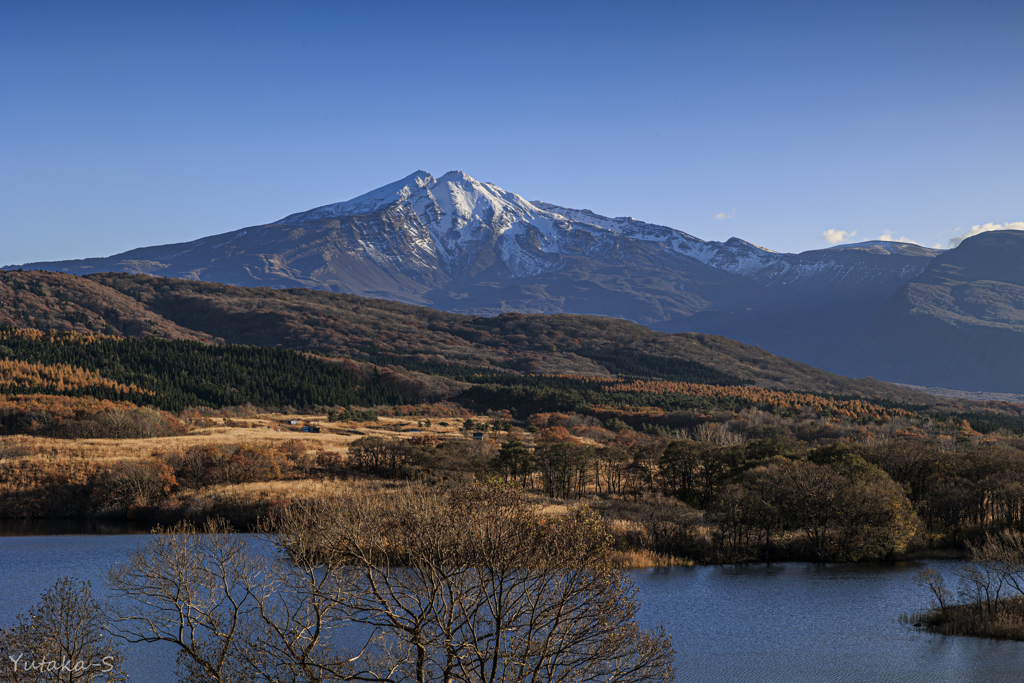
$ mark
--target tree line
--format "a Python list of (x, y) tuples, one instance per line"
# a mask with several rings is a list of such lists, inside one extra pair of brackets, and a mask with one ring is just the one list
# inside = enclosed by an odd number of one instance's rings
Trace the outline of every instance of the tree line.
[[(595, 495), (636, 502), (657, 500), (659, 495), (680, 501), (683, 507), (665, 507), (671, 518), (658, 519), (651, 551), (705, 561), (731, 561), (787, 559), (846, 560), (891, 558), (906, 552), (919, 529), (919, 518), (901, 487), (884, 470), (844, 447), (827, 446), (796, 454), (775, 443), (754, 443), (728, 448), (686, 440), (637, 444), (629, 448), (598, 447), (565, 441), (543, 441), (532, 447), (513, 439), (498, 447), (470, 444), (417, 444), (404, 440), (363, 437), (350, 446), (351, 467), (382, 478), (419, 479), (446, 471), (465, 471), (484, 478), (496, 476), (524, 490), (538, 489), (554, 499), (592, 500)], [(702, 513), (704, 531), (698, 528), (687, 509)]]
[[(705, 561), (785, 559), (842, 560), (895, 557), (913, 549), (962, 549), (986, 535), (1009, 529), (1024, 530), (1024, 449), (981, 444), (969, 449), (950, 450), (932, 440), (902, 439), (871, 443), (814, 445), (785, 439), (755, 439), (731, 445), (690, 439), (646, 440), (627, 445), (589, 445), (578, 442), (564, 429), (546, 428), (535, 435), (541, 439), (533, 445), (511, 437), (499, 445), (485, 442), (432, 444), (366, 437), (352, 443), (350, 467), (373, 476), (396, 479), (435, 479), (442, 473), (467, 473), (479, 478), (493, 477), (558, 499), (643, 501), (676, 500), (685, 507), (675, 508), (673, 533), (662, 533), (655, 551)], [(696, 519), (688, 510), (699, 514), (701, 525), (682, 521)]]

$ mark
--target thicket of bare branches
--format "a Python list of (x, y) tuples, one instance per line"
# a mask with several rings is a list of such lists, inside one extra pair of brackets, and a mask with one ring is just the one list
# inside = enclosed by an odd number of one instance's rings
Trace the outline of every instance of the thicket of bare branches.
[(515, 489), (505, 486), (474, 486), (443, 493), (423, 489), (392, 497), (354, 495), (281, 511), (265, 528), (256, 546), (216, 525), (201, 530), (185, 525), (162, 531), (126, 563), (111, 570), (108, 583), (119, 596), (114, 616), (117, 630), (133, 642), (168, 641), (179, 647), (182, 674), (196, 681), (474, 681), (501, 682), (595, 681), (623, 683), (672, 679), (670, 639), (661, 631), (647, 632), (637, 627), (635, 593), (628, 578), (606, 566), (608, 535), (598, 516), (583, 508), (561, 519), (539, 520)]
[(250, 543), (245, 537), (232, 533), (224, 522), (213, 521), (200, 528), (185, 522), (168, 529), (158, 529), (148, 544), (108, 572), (107, 582), (116, 597), (109, 608), (112, 628), (130, 643), (167, 642), (179, 648), (179, 673), (184, 680), (229, 682), (260, 681), (350, 681), (351, 665), (332, 650), (331, 632), (347, 623), (335, 576), (322, 572), (316, 564), (282, 561), (268, 548)]
[(1024, 640), (1024, 541), (1024, 533), (1008, 529), (996, 534), (987, 535), (981, 544), (967, 543), (969, 562), (955, 572), (958, 579), (956, 596), (960, 601), (955, 604), (953, 592), (948, 588), (941, 573), (932, 569), (925, 569), (917, 575), (916, 584), (928, 590), (932, 598), (931, 610), (920, 614), (907, 615), (907, 619), (945, 634), (973, 635), (1020, 640)]
[(354, 497), (281, 514), (276, 523), (283, 546), (296, 559), (316, 557), (327, 566), (344, 569), (347, 599), (354, 608), (353, 619), (396, 646), (395, 668), (400, 680), (503, 681), (630, 681), (668, 680), (671, 676), (671, 645), (663, 632), (646, 633), (634, 624), (636, 602), (631, 584), (624, 575), (606, 567), (608, 539), (603, 521), (584, 507), (562, 518), (539, 520), (513, 486), (473, 486), (442, 496), (423, 490), (401, 497)]
[(0, 629), (0, 683), (115, 683), (128, 680), (122, 669), (123, 657), (107, 631), (101, 606), (93, 599), (90, 584), (64, 577), (43, 593), (39, 603), (26, 613), (17, 617), (15, 625), (7, 629)]

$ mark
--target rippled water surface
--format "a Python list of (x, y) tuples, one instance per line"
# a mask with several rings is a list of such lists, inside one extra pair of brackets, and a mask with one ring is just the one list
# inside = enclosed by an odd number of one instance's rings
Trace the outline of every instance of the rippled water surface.
[[(898, 614), (919, 609), (928, 597), (911, 580), (925, 564), (905, 563), (896, 565), (835, 565), (789, 564), (743, 567), (701, 567), (631, 572), (641, 592), (643, 622), (648, 625), (662, 623), (673, 636), (678, 680), (700, 682), (914, 682), (929, 683), (964, 682), (995, 683), (1024, 681), (1024, 644), (933, 635), (898, 623)], [(952, 570), (954, 563), (925, 563), (946, 572)]]
[[(768, 682), (833, 682), (1010, 683), (1024, 680), (1024, 644), (935, 636), (897, 623), (898, 614), (918, 609), (928, 598), (911, 582), (922, 563), (892, 565), (835, 565), (783, 564), (771, 566), (682, 568), (631, 572), (642, 602), (641, 619), (645, 625), (663, 624), (675, 641), (678, 680), (701, 683)], [(0, 537), (0, 622), (6, 625), (38, 600), (39, 593), (67, 574), (93, 583), (96, 593), (102, 594), (102, 574), (108, 565), (123, 558), (147, 538), (139, 535), (42, 536)], [(128, 656), (132, 680), (156, 683), (175, 682), (173, 649), (142, 645)], [(953, 563), (927, 563), (948, 572)]]

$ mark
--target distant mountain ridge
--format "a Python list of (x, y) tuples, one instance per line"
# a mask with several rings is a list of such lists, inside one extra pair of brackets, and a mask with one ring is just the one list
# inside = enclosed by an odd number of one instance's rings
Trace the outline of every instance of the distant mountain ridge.
[(880, 375), (906, 377), (908, 384), (921, 384), (938, 376), (947, 380), (944, 385), (974, 391), (998, 391), (1020, 394), (1024, 388), (1024, 262), (1024, 231), (992, 231), (975, 236), (933, 260), (922, 274), (893, 294), (864, 328), (861, 347), (850, 352), (847, 371), (871, 367)]
[(609, 218), (587, 211), (528, 201), (491, 183), (482, 183), (456, 170), (437, 178), (419, 170), (403, 179), (350, 200), (290, 215), (278, 221), (181, 244), (137, 249), (107, 258), (27, 264), (23, 267), (82, 274), (107, 271), (141, 272), (246, 285), (303, 286), (393, 298), (418, 303), (438, 303), (435, 290), (473, 280), (484, 274), (495, 280), (520, 280), (556, 273), (588, 260), (592, 266), (637, 265), (694, 272), (698, 278), (719, 286), (731, 278), (714, 278), (714, 273), (744, 276), (758, 283), (819, 286), (825, 281), (872, 283), (884, 289), (921, 272), (937, 251), (911, 247), (826, 249), (796, 254), (781, 254), (736, 238), (723, 242), (706, 241), (675, 229), (628, 218)]
[[(975, 237), (946, 252), (911, 244), (873, 241), (793, 254), (779, 253), (734, 237), (724, 242), (705, 241), (682, 231), (625, 217), (613, 218), (523, 197), (455, 170), (438, 177), (421, 171), (353, 199), (292, 214), (278, 221), (179, 244), (140, 248), (106, 258), (26, 264), (21, 267), (80, 274), (108, 272), (143, 273), (253, 287), (302, 287), (388, 299), (468, 314), (495, 315), (504, 312), (595, 314), (626, 318), (662, 331), (692, 331), (722, 334), (827, 369), (922, 385), (991, 391), (1015, 391), (1006, 383), (1016, 381), (993, 361), (985, 361), (968, 375), (955, 370), (956, 358), (917, 367), (879, 358), (891, 337), (902, 348), (922, 344), (951, 349), (944, 339), (962, 336), (965, 328), (1002, 326), (1000, 350), (1017, 344), (1016, 313), (1024, 309), (1014, 290), (1001, 287), (992, 312), (975, 315), (978, 286), (988, 269), (986, 257), (975, 258), (968, 270), (954, 255), (979, 249), (995, 258), (999, 247)], [(998, 269), (1007, 287), (1018, 286), (1024, 270), (1009, 251)], [(939, 303), (912, 303), (944, 291), (937, 278), (959, 283), (960, 304), (943, 294)], [(929, 319), (927, 334), (916, 322)]]
[[(666, 334), (625, 320), (594, 316), (505, 314), (494, 317), (469, 316), (408, 304), (307, 289), (263, 289), (150, 276), (111, 273), (83, 277), (43, 271), (0, 272), (0, 336), (9, 327), (53, 332), (102, 333), (115, 337), (159, 338), (284, 348), (375, 363), (383, 373), (393, 366), (412, 368), (462, 367), (466, 372), (610, 376), (606, 364), (623, 365), (643, 358), (697, 363), (750, 384), (766, 388), (885, 399), (922, 404), (938, 403), (933, 397), (870, 379), (848, 379), (720, 337), (697, 334)], [(7, 353), (0, 338), (0, 361)]]

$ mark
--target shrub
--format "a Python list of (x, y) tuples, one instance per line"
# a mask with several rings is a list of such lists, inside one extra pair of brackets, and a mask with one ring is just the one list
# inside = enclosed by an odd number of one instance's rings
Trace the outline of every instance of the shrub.
[(243, 483), (275, 480), (281, 477), (281, 467), (271, 453), (262, 447), (246, 445), (237, 449), (228, 457), (231, 473), (230, 479), (231, 483)]
[(96, 490), (97, 502), (103, 506), (111, 506), (123, 509), (152, 506), (167, 498), (177, 485), (173, 469), (162, 457), (154, 456), (145, 461), (121, 463), (104, 476)]
[(317, 453), (315, 462), (317, 467), (324, 471), (333, 475), (343, 475), (347, 473), (347, 464), (342, 454), (336, 451), (331, 451), (321, 450)]

